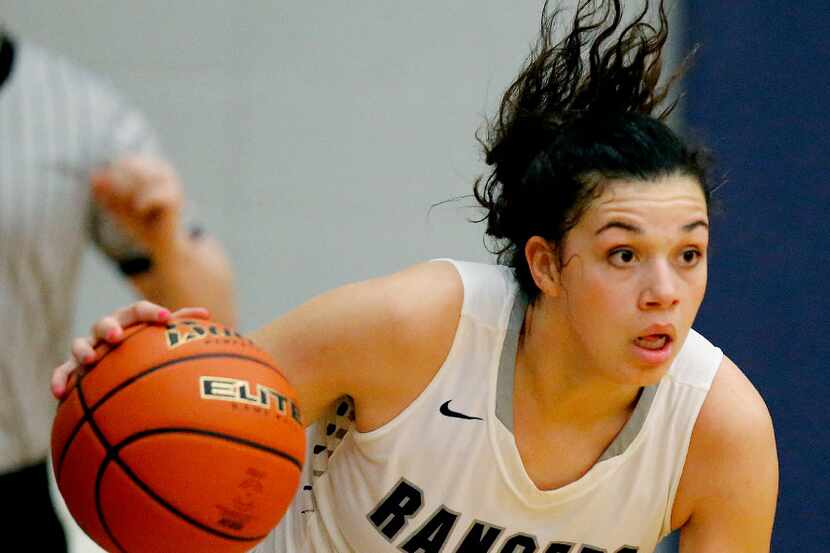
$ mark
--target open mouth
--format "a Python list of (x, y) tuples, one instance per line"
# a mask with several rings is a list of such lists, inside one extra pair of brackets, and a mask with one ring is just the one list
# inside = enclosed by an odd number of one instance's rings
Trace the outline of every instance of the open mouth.
[(648, 350), (656, 351), (664, 349), (673, 339), (667, 334), (653, 334), (647, 336), (639, 337), (634, 340), (635, 344), (639, 347)]

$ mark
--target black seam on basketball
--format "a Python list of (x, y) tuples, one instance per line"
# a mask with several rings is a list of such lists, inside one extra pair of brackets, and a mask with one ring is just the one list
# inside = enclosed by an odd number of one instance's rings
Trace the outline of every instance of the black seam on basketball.
[[(204, 531), (222, 538), (240, 542), (251, 541), (259, 541), (265, 538), (267, 534), (249, 537), (232, 535), (213, 528), (197, 520), (182, 512), (159, 495), (130, 468), (118, 455), (123, 448), (143, 438), (157, 434), (168, 434), (173, 433), (202, 435), (237, 443), (269, 453), (284, 459), (296, 465), (298, 469), (302, 471), (302, 466), (296, 458), (282, 451), (247, 440), (223, 434), (199, 429), (185, 428), (162, 428), (158, 429), (142, 431), (129, 436), (107, 451), (107, 457), (103, 460), (99, 469), (99, 481), (107, 467), (112, 460), (117, 464), (136, 485), (159, 504), (176, 516), (188, 523)], [(96, 482), (96, 500), (98, 497), (98, 482)]]
[[(117, 456), (117, 453), (113, 453), (112, 447), (107, 440), (92, 418), (79, 380), (78, 389), (79, 402), (84, 413), (84, 418), (87, 418), (91, 429), (105, 449), (106, 455), (105, 459), (113, 454)], [(106, 463), (102, 463), (96, 476), (95, 491), (95, 499), (96, 513), (102, 526), (110, 539), (122, 553), (126, 551), (114, 536), (106, 521), (101, 507), (100, 496), (100, 488), (103, 472), (102, 468)]]
[[(256, 358), (238, 354), (222, 353), (207, 353), (203, 354), (197, 354), (165, 362), (151, 367), (143, 372), (133, 376), (113, 388), (103, 396), (90, 408), (84, 410), (84, 416), (77, 422), (65, 444), (60, 456), (56, 474), (59, 479), (65, 455), (83, 424), (91, 419), (91, 415), (104, 403), (117, 393), (134, 382), (158, 370), (195, 359), (214, 358), (236, 358), (250, 361), (275, 371), (285, 379), (284, 375), (276, 368)], [(89, 373), (84, 373), (79, 378), (76, 388), (80, 391), (84, 376)], [(136, 335), (136, 332), (127, 339)]]
[(116, 453), (128, 445), (145, 437), (156, 434), (169, 434), (174, 433), (202, 435), (232, 442), (249, 447), (283, 458), (296, 466), (301, 472), (302, 468), (302, 462), (290, 454), (278, 449), (256, 442), (235, 436), (219, 432), (196, 428), (184, 427), (164, 427), (152, 429), (143, 430), (130, 435), (117, 444), (112, 447)]
[(111, 450), (107, 447), (107, 455), (101, 464), (96, 475), (95, 490), (95, 502), (96, 510), (99, 520), (111, 541), (117, 546), (120, 551), (126, 553), (126, 550), (115, 537), (113, 532), (107, 523), (103, 512), (101, 497), (101, 487), (106, 466), (110, 463), (106, 460), (109, 459)]
[[(87, 411), (84, 409), (84, 414), (74, 427), (61, 452), (55, 472), (57, 481), (60, 480), (63, 464), (68, 451), (75, 437), (84, 423), (87, 419)], [(78, 392), (80, 399), (81, 395), (80, 392)]]
[[(61, 452), (58, 465), (55, 472), (56, 480), (59, 480), (63, 464), (66, 454), (76, 435), (84, 423), (88, 420), (90, 411), (86, 408), (86, 404), (84, 400), (82, 407), (84, 414), (74, 427)], [(69, 399), (71, 393), (78, 391), (79, 399), (81, 396), (82, 384), (85, 377), (91, 371), (79, 369), (76, 383), (72, 391), (59, 402), (59, 406)], [(113, 351), (141, 332), (134, 332), (117, 344), (115, 344), (103, 354), (97, 362), (98, 364)], [(96, 409), (93, 407), (92, 412)]]
[(174, 365), (198, 359), (217, 358), (232, 358), (250, 361), (277, 372), (281, 377), (285, 378), (279, 370), (257, 358), (238, 354), (226, 353), (202, 353), (171, 360), (149, 368), (144, 371), (129, 378), (113, 388), (103, 396), (92, 406), (91, 411), (93, 412), (98, 409), (101, 405), (124, 388), (130, 385), (136, 381), (158, 370)]

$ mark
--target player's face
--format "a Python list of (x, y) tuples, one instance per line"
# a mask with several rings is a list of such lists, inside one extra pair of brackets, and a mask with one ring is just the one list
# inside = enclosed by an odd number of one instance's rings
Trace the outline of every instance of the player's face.
[(705, 198), (697, 181), (692, 177), (676, 174), (652, 182), (632, 181), (613, 181), (590, 205), (578, 223), (567, 235), (563, 243), (562, 296), (572, 329), (582, 350), (591, 357), (590, 362), (607, 376), (621, 383), (645, 385), (655, 382), (663, 375), (683, 344), (703, 298), (707, 280), (708, 219)]

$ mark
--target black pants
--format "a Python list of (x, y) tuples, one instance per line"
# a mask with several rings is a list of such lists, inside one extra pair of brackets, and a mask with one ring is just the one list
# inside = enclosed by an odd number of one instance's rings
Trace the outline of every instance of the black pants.
[(8, 540), (16, 531), (25, 532), (18, 536), (19, 543), (25, 544), (26, 551), (35, 551), (47, 553), (65, 553), (68, 549), (63, 527), (54, 510), (50, 496), (46, 462), (42, 462), (11, 472), (0, 474), (0, 494), (3, 504), (2, 527)]

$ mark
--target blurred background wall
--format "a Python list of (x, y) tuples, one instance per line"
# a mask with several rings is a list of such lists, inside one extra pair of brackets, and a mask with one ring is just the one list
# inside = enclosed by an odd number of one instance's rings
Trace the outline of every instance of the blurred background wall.
[(828, 355), (830, 351), (827, 263), (830, 210), (830, 121), (827, 104), (830, 91), (830, 19), (826, 0), (802, 0), (795, 2), (696, 0), (687, 2), (688, 35), (703, 46), (687, 83), (686, 113), (688, 128), (709, 143), (715, 152), (725, 213), (715, 220), (709, 289), (696, 327), (713, 338), (748, 375), (767, 402), (775, 423), (781, 467), (781, 489), (772, 552), (819, 551), (830, 541), (830, 481), (827, 476), (830, 447)]

